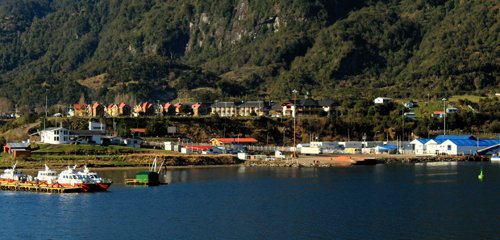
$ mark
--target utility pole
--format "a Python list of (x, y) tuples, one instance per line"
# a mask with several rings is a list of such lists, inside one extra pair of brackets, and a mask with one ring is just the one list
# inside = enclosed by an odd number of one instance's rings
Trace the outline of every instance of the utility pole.
[(46, 123), (47, 115), (48, 97), (48, 91), (49, 90), (45, 89), (45, 115), (43, 125), (45, 131), (46, 127)]
[(299, 161), (295, 158), (297, 158), (296, 153), (296, 115), (297, 111), (296, 102), (296, 95), (298, 91), (294, 89), (292, 92), (294, 95), (294, 99), (293, 114), (293, 115), (294, 135), (293, 133), (294, 141), (294, 146), (293, 144), (294, 155), (293, 153), (294, 160)]
[(443, 112), (444, 118), (443, 135), (446, 135), (446, 103), (447, 99), (445, 98), (442, 99), (443, 103), (443, 109), (444, 107)]

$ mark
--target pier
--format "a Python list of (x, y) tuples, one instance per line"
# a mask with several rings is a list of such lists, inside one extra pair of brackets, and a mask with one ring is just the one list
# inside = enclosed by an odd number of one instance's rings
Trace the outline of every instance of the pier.
[(9, 191), (23, 191), (32, 192), (55, 193), (68, 193), (81, 192), (83, 188), (79, 187), (66, 187), (59, 185), (52, 185), (32, 183), (10, 182), (0, 182), (0, 190)]

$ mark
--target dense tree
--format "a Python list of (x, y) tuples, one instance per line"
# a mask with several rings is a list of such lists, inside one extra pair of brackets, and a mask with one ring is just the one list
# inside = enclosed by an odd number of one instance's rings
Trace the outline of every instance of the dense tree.
[[(311, 92), (318, 97), (336, 97), (382, 95), (397, 97), (421, 97), (426, 94), (449, 94), (471, 92), (482, 94), (500, 87), (498, 71), (498, 5), (496, 1), (424, 0), (419, 1), (315, 0), (272, 1), (266, 0), (249, 1), (245, 0), (203, 1), (196, 0), (144, 1), (82, 1), (21, 0), (0, 2), (0, 95), (18, 104), (36, 107), (45, 94), (49, 95), (49, 104), (77, 102), (82, 92), (91, 101), (112, 101), (120, 96), (132, 96), (136, 101), (159, 100), (165, 101), (177, 98), (180, 91), (193, 91), (195, 99), (210, 100), (217, 98), (255, 97), (287, 98), (292, 89)], [(100, 82), (94, 83), (94, 76), (107, 76)]]

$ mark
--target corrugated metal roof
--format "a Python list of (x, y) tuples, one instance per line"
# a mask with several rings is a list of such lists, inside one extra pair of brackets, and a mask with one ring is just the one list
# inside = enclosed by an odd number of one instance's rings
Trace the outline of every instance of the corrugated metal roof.
[(217, 102), (212, 104), (212, 107), (216, 107), (220, 108), (225, 107), (223, 108), (230, 107), (228, 108), (235, 107), (238, 105), (234, 102)]
[(435, 142), (436, 144), (440, 144), (444, 142), (445, 141), (447, 140), (432, 139), (430, 139), (425, 143), (426, 145), (432, 142)]
[[(317, 102), (317, 101), (310, 99), (306, 99), (302, 100), (296, 100), (296, 104), (298, 106), (311, 107), (315, 107), (319, 106)], [(295, 101), (292, 101), (293, 104)]]
[(471, 135), (439, 135), (434, 138), (437, 140), (444, 140), (444, 141), (449, 139), (450, 140), (466, 140), (468, 139), (473, 140), (477, 139), (473, 136)]
[(419, 139), (414, 139), (416, 140), (423, 144), (427, 143), (430, 139), (422, 138), (417, 138)]
[(278, 102), (279, 103), (274, 103), (271, 107), (272, 110), (280, 111), (284, 110), (283, 109), (282, 103)]
[(322, 99), (324, 100), (319, 100), (317, 101), (319, 106), (331, 106), (335, 104), (335, 101), (334, 101), (330, 99)]
[(22, 143), (7, 143), (10, 147), (11, 148), (26, 148), (31, 144), (29, 143), (24, 143), (20, 142)]
[(500, 140), (496, 139), (473, 140), (465, 139), (449, 139), (451, 142), (458, 146), (480, 146), (482, 147), (495, 145), (500, 143)]
[(265, 107), (267, 106), (266, 102), (262, 101), (248, 101), (243, 103), (238, 107), (261, 107), (259, 108)]

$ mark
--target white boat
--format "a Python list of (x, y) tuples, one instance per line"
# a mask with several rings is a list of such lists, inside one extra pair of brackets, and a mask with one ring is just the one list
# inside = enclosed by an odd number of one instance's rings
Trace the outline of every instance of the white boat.
[(63, 186), (74, 187), (81, 187), (85, 191), (87, 182), (84, 178), (75, 171), (76, 166), (72, 168), (69, 166), (58, 175), (57, 179), (57, 183)]
[(85, 164), (83, 171), (79, 171), (78, 174), (80, 175), (90, 183), (94, 183), (96, 186), (91, 186), (94, 187), (90, 190), (92, 191), (106, 191), (112, 183), (111, 179), (106, 179), (102, 178), (95, 172), (90, 172), (90, 171)]
[(45, 169), (43, 170), (38, 171), (37, 177), (34, 179), (37, 180), (40, 182), (48, 183), (49, 184), (53, 184), (57, 182), (58, 176), (57, 172), (53, 170), (50, 170), (48, 166), (45, 163)]
[(500, 155), (493, 155), (492, 157), (491, 155), (490, 161), (493, 162), (500, 162)]
[(22, 174), (22, 172), (16, 169), (17, 161), (12, 167), (12, 168), (5, 169), (3, 173), (1, 174), (0, 175), (0, 180), (12, 182), (13, 181), (21, 181), (26, 179), (26, 176)]

